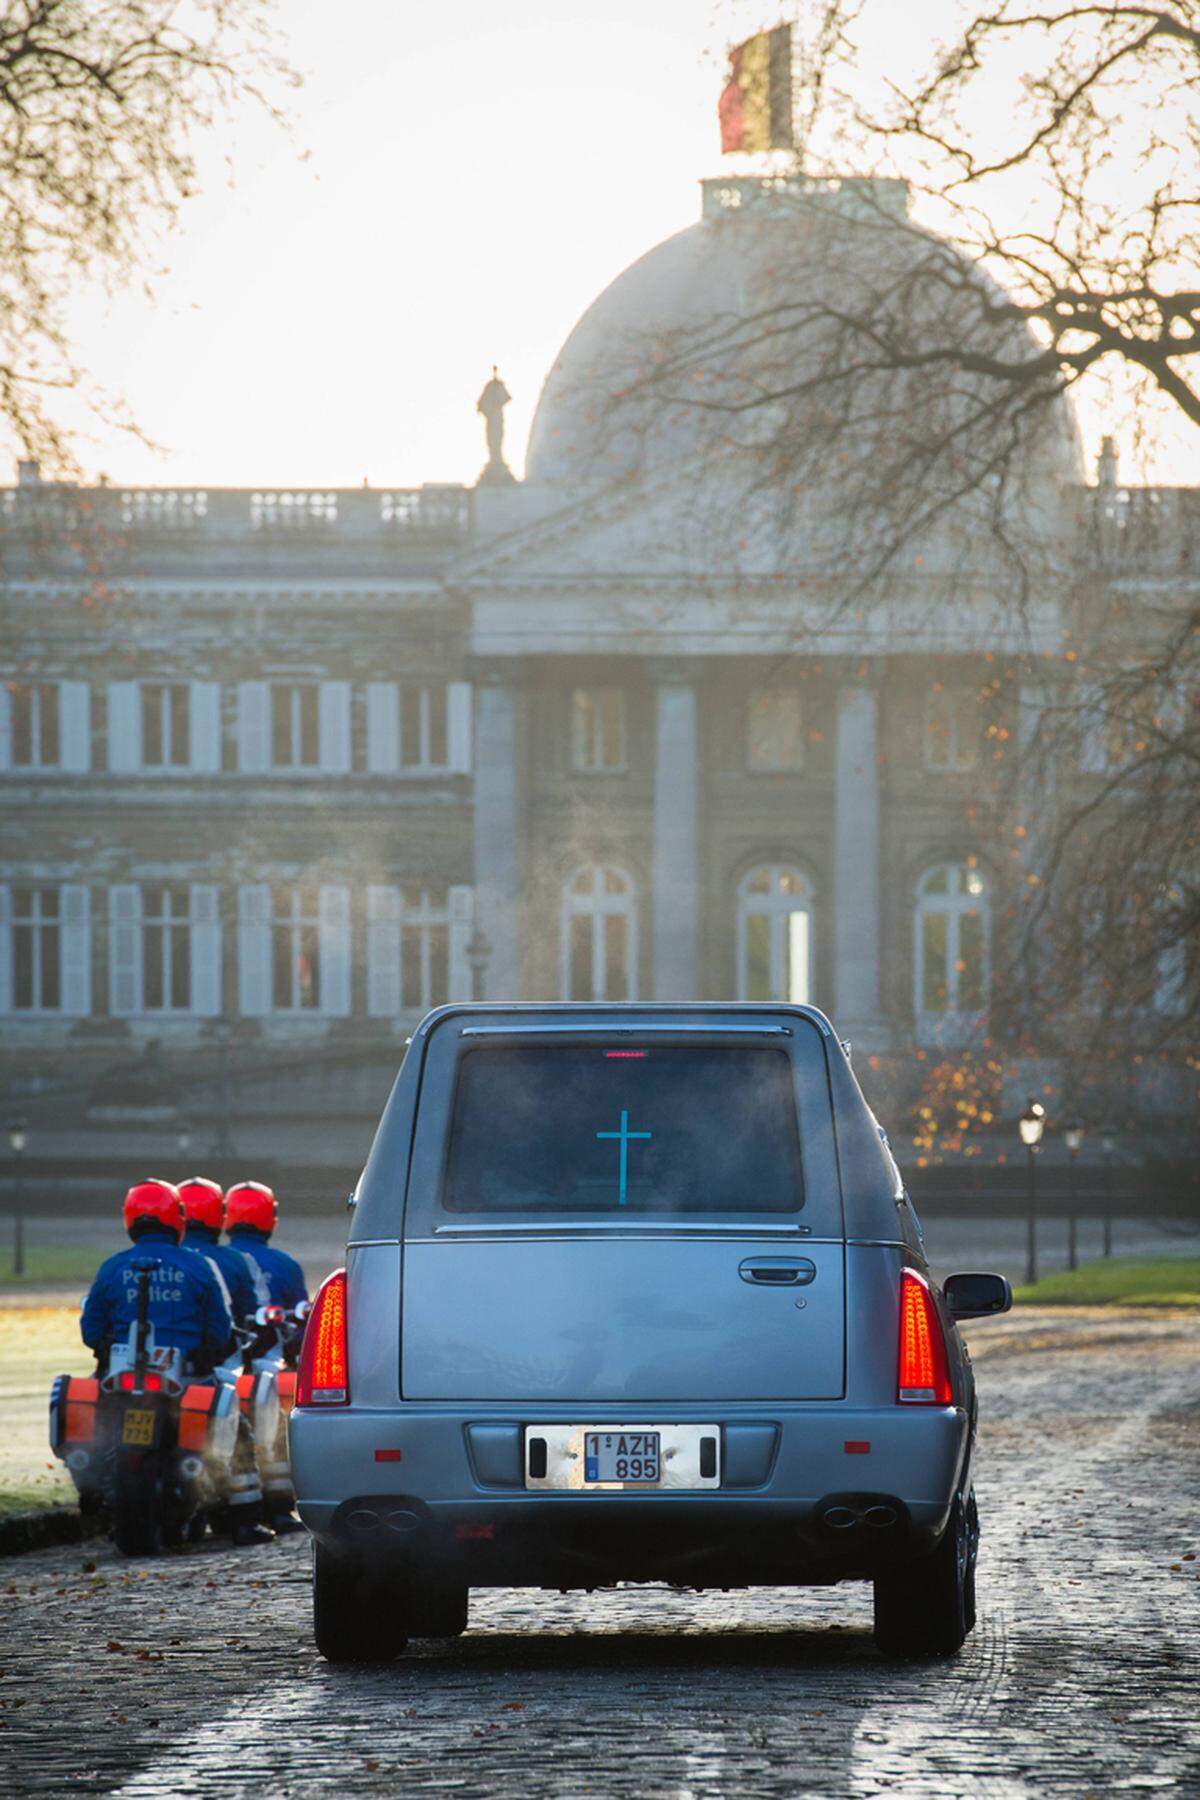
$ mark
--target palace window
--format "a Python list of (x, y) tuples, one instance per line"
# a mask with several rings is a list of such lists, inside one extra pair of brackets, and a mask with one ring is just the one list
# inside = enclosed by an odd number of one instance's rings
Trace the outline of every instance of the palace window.
[(560, 953), (560, 988), (565, 1001), (622, 1001), (637, 998), (637, 939), (636, 892), (632, 879), (621, 869), (606, 865), (588, 865), (576, 871), (565, 884), (562, 903)]
[(328, 1016), (345, 1016), (350, 1012), (351, 986), (350, 890), (343, 885), (283, 885), (249, 884), (238, 889), (238, 1005), (243, 1016), (267, 1016), (273, 1013), (319, 1013)]
[(90, 1010), (90, 896), (87, 886), (68, 883), (17, 883), (0, 885), (0, 1012), (85, 1016)]
[(0, 675), (0, 771), (29, 770), (54, 770), (67, 773), (85, 773), (91, 768), (91, 704), (89, 683), (71, 680), (33, 682), (9, 679)]
[(748, 712), (747, 756), (749, 768), (756, 772), (794, 772), (803, 768), (805, 750), (801, 699), (799, 693), (790, 688), (762, 689), (751, 696)]
[(271, 685), (271, 765), (278, 769), (319, 767), (320, 761), (319, 696), (318, 683), (276, 684)]
[(14, 767), (49, 768), (59, 766), (61, 751), (59, 683), (52, 682), (37, 684), (16, 683), (10, 689), (11, 701), (12, 763)]
[(142, 683), (141, 688), (141, 761), (144, 768), (188, 768), (191, 762), (190, 687), (189, 683)]
[(108, 890), (109, 964), (109, 1005), (114, 1017), (136, 1017), (146, 1014), (187, 1014), (206, 1017), (217, 1016), (222, 1009), (221, 980), (221, 932), (218, 889), (212, 885), (181, 882), (151, 882), (144, 885), (118, 883)]
[(448, 764), (448, 734), (447, 693), (445, 685), (417, 686), (405, 684), (400, 687), (400, 763), (402, 768), (442, 768)]
[(57, 886), (15, 886), (12, 891), (12, 959), (13, 1009), (19, 1011), (58, 1011), (61, 1004), (61, 919), (59, 890)]
[(420, 683), (371, 682), (366, 689), (367, 771), (372, 774), (417, 774), (437, 772), (466, 773), (471, 769), (472, 685), (464, 682)]
[(942, 1021), (968, 1024), (976, 1020), (988, 1004), (990, 979), (989, 958), (989, 909), (986, 878), (978, 867), (969, 863), (940, 865), (928, 871), (918, 884), (915, 918), (915, 1012), (936, 1029)]
[(574, 689), (571, 698), (571, 765), (576, 772), (599, 772), (624, 770), (627, 758), (625, 693), (618, 687)]
[(973, 688), (947, 687), (937, 683), (927, 697), (925, 719), (925, 767), (932, 771), (969, 771), (978, 765), (982, 732), (982, 713), (979, 692)]
[(185, 885), (148, 886), (142, 893), (143, 993), (145, 1011), (187, 1011), (191, 1004), (191, 914), (189, 890)]
[(318, 890), (312, 886), (272, 888), (271, 944), (272, 948), (272, 1006), (275, 1011), (316, 1010), (321, 1004), (321, 934)]
[(745, 1001), (781, 1001), (793, 1004), (807, 1004), (811, 989), (811, 889), (800, 870), (784, 865), (763, 865), (750, 870), (739, 883), (737, 913), (738, 999)]
[(450, 998), (450, 965), (451, 933), (450, 890), (443, 886), (401, 885), (368, 888), (368, 924), (367, 967), (368, 1013), (374, 1017), (390, 1017), (404, 1010), (427, 1011)]

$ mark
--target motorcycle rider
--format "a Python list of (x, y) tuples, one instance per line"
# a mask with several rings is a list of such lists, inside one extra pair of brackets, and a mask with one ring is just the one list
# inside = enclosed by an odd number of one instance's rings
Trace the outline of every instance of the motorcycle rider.
[(185, 1213), (177, 1189), (165, 1180), (149, 1179), (133, 1184), (125, 1197), (123, 1218), (132, 1246), (108, 1258), (100, 1267), (83, 1306), (80, 1335), (102, 1361), (114, 1341), (126, 1337), (137, 1316), (138, 1265), (148, 1261), (157, 1265), (149, 1287), (149, 1317), (157, 1344), (180, 1348), (192, 1373), (208, 1374), (233, 1343), (233, 1321), (224, 1285), (210, 1264), (181, 1245)]
[(249, 1180), (237, 1183), (227, 1190), (225, 1221), (230, 1244), (258, 1264), (268, 1284), (272, 1303), (291, 1309), (308, 1299), (305, 1277), (299, 1262), (269, 1242), (277, 1222), (278, 1208), (274, 1192), (265, 1184)]
[[(247, 1179), (228, 1188), (225, 1198), (225, 1220), (230, 1246), (250, 1259), (261, 1270), (270, 1290), (270, 1303), (291, 1310), (309, 1299), (303, 1270), (295, 1259), (269, 1242), (278, 1218), (278, 1206), (272, 1189), (261, 1183)], [(265, 1503), (270, 1525), (279, 1533), (304, 1529), (292, 1508), (291, 1478), (285, 1450), (285, 1427), (281, 1424), (280, 1437), (264, 1466)]]
[(193, 1176), (178, 1184), (185, 1215), (184, 1245), (202, 1255), (215, 1266), (227, 1286), (235, 1322), (241, 1322), (251, 1317), (258, 1307), (269, 1303), (272, 1294), (258, 1263), (237, 1249), (220, 1241), (224, 1217), (224, 1195), (218, 1183), (202, 1176)]
[[(104, 1261), (86, 1298), (81, 1319), (81, 1336), (102, 1364), (113, 1342), (126, 1336), (137, 1316), (138, 1266), (149, 1260), (157, 1264), (149, 1289), (149, 1317), (157, 1344), (180, 1348), (191, 1373), (206, 1377), (235, 1348), (234, 1323), (225, 1282), (211, 1262), (181, 1242), (186, 1218), (178, 1189), (164, 1180), (150, 1179), (135, 1184), (126, 1195), (123, 1218), (133, 1245)], [(268, 1541), (271, 1535), (251, 1521), (235, 1530), (235, 1543)]]
[[(257, 1308), (270, 1302), (269, 1288), (257, 1264), (230, 1246), (220, 1242), (225, 1200), (220, 1185), (208, 1178), (194, 1175), (178, 1185), (185, 1216), (183, 1244), (213, 1265), (227, 1287), (235, 1324), (249, 1322)], [(231, 1468), (228, 1499), (232, 1541), (238, 1548), (272, 1540), (273, 1533), (262, 1524), (263, 1496), (258, 1474), (253, 1427), (244, 1412), (239, 1415), (238, 1435)], [(227, 1380), (234, 1381), (241, 1368), (240, 1358), (225, 1365)]]

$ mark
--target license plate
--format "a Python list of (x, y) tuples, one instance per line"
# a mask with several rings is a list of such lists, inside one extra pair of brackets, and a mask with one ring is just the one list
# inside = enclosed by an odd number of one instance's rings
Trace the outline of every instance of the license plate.
[(154, 1440), (155, 1414), (154, 1409), (130, 1409), (125, 1412), (122, 1431), (122, 1442), (127, 1445), (144, 1446), (151, 1446)]
[(712, 1489), (720, 1487), (721, 1432), (718, 1424), (657, 1423), (652, 1426), (635, 1420), (608, 1422), (525, 1424), (525, 1487), (530, 1490), (592, 1493)]
[(584, 1478), (586, 1483), (615, 1482), (657, 1485), (661, 1478), (661, 1441), (659, 1432), (592, 1432), (584, 1434)]

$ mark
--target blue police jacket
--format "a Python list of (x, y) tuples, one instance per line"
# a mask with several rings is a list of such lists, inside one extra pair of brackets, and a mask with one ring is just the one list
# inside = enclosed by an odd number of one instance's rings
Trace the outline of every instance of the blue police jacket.
[(139, 1263), (149, 1261), (156, 1265), (149, 1284), (148, 1317), (154, 1328), (156, 1345), (177, 1347), (189, 1354), (203, 1348), (214, 1354), (222, 1353), (232, 1337), (233, 1323), (223, 1285), (210, 1265), (193, 1251), (177, 1244), (170, 1232), (166, 1228), (146, 1230), (131, 1246), (107, 1259), (101, 1266), (84, 1303), (80, 1331), (85, 1344), (97, 1351), (106, 1342), (126, 1338), (137, 1315)]
[(259, 1307), (268, 1303), (271, 1297), (267, 1282), (258, 1266), (251, 1258), (232, 1246), (221, 1243), (216, 1229), (191, 1220), (186, 1227), (182, 1241), (185, 1247), (194, 1251), (215, 1266), (225, 1283), (235, 1321), (241, 1321), (251, 1316)]
[(291, 1309), (309, 1298), (301, 1265), (294, 1258), (269, 1243), (267, 1234), (251, 1226), (237, 1225), (229, 1231), (229, 1242), (232, 1247), (253, 1259), (263, 1272), (270, 1289), (271, 1302)]

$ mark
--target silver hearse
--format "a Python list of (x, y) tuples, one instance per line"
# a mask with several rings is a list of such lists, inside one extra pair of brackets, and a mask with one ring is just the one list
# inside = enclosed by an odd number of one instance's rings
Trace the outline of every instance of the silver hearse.
[(956, 1320), (1005, 1312), (1012, 1298), (1002, 1277), (970, 1273), (931, 1283), (918, 1224), (889, 1150), (829, 1021), (808, 1006), (546, 1006), (441, 1008), (414, 1033), (358, 1186), (346, 1266), (325, 1283), (308, 1324), (290, 1430), (299, 1511), (313, 1534), (315, 1640), (331, 1661), (389, 1660), (413, 1637), (463, 1631), (469, 1588), (508, 1585), (590, 1589), (621, 1581), (660, 1581), (695, 1588), (873, 1581), (876, 1642), (889, 1654), (953, 1654), (973, 1626), (978, 1517), (972, 1488), (975, 1388)]

